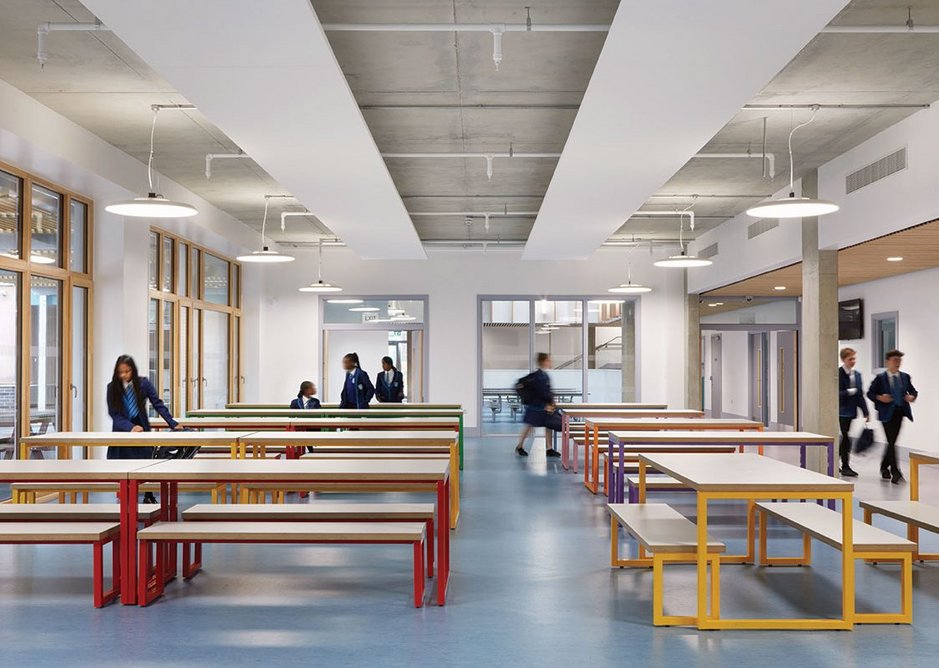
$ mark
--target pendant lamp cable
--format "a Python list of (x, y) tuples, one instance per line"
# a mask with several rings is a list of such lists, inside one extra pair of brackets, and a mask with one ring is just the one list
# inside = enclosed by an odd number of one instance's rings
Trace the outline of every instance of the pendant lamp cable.
[(318, 283), (322, 283), (322, 272), (323, 240), (321, 237), (318, 242), (318, 272), (317, 276), (318, 280)]
[(792, 141), (794, 135), (796, 131), (810, 124), (815, 120), (819, 107), (818, 105), (813, 105), (811, 118), (793, 127), (789, 134), (788, 143), (788, 151), (790, 163), (790, 197), (794, 197), (794, 167)]
[(154, 106), (153, 113), (150, 136), (150, 142), (148, 162), (148, 176), (149, 192), (154, 193), (153, 178), (153, 173), (154, 145), (155, 131), (157, 120), (158, 108)]
[(264, 247), (264, 242), (266, 227), (266, 222), (268, 217), (269, 203), (269, 198), (265, 195), (265, 200), (261, 231), (261, 246)]

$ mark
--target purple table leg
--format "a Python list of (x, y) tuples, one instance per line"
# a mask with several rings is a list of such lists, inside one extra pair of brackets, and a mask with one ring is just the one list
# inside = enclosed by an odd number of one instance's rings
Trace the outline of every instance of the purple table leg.
[(804, 469), (807, 463), (806, 460), (806, 445), (801, 443), (800, 448), (800, 467)]
[(617, 478), (618, 474), (614, 465), (613, 454), (613, 442), (612, 437), (608, 437), (608, 442), (607, 446), (608, 450), (607, 457), (606, 474), (608, 497), (608, 503), (617, 503), (617, 494), (615, 490)]

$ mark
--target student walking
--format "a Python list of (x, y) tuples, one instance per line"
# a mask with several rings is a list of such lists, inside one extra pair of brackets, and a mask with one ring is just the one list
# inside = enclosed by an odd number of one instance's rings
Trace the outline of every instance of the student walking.
[(877, 375), (873, 380), (867, 394), (868, 398), (875, 403), (879, 421), (883, 424), (887, 444), (880, 466), (882, 478), (898, 485), (904, 478), (898, 464), (896, 453), (896, 444), (904, 416), (913, 421), (911, 405), (918, 398), (918, 392), (912, 384), (910, 375), (900, 370), (904, 354), (898, 350), (892, 350), (886, 353), (885, 371)]
[(561, 431), (562, 427), (561, 417), (556, 407), (549, 376), (546, 370), (551, 368), (551, 357), (546, 353), (538, 353), (537, 357), (538, 369), (519, 381), (520, 393), (525, 404), (525, 410), (523, 418), (525, 425), (519, 439), (515, 451), (517, 455), (527, 457), (528, 453), (524, 446), (526, 441), (533, 430), (537, 427), (545, 427), (546, 431), (545, 445), (547, 457), (561, 457), (560, 453), (552, 447), (547, 430)]
[(343, 365), (346, 375), (340, 399), (340, 408), (364, 409), (369, 407), (369, 403), (374, 396), (375, 390), (367, 373), (361, 368), (357, 352), (347, 353), (343, 358)]
[(403, 374), (394, 365), (391, 356), (384, 356), (381, 361), (382, 367), (382, 371), (378, 375), (376, 381), (375, 396), (378, 401), (384, 403), (402, 403), (405, 395), (404, 393)]
[(314, 383), (310, 381), (302, 381), (297, 397), (290, 402), (290, 409), (317, 409), (322, 407), (319, 399), (315, 397), (317, 389)]
[(870, 418), (870, 414), (862, 392), (862, 380), (860, 372), (855, 369), (856, 361), (856, 350), (846, 346), (840, 353), (842, 365), (839, 369), (839, 417), (841, 436), (839, 451), (841, 464), (839, 473), (844, 477), (855, 477), (859, 474), (850, 467), (850, 459), (851, 445), (848, 433), (852, 422), (856, 419), (859, 410), (868, 422)]

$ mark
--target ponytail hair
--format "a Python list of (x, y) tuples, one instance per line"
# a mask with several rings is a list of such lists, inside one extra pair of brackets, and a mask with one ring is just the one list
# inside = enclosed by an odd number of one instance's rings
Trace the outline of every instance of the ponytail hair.
[(297, 397), (303, 400), (304, 396), (304, 391), (313, 388), (313, 382), (306, 380), (301, 383)]
[(344, 355), (344, 359), (349, 359), (353, 364), (357, 368), (361, 368), (358, 355), (354, 352), (351, 352)]

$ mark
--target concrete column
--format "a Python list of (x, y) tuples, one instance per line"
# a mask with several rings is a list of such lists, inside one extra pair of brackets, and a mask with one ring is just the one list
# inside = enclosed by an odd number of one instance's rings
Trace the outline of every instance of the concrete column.
[(682, 408), (697, 409), (703, 409), (703, 404), (701, 380), (702, 376), (701, 366), (700, 313), (699, 294), (688, 294), (686, 298), (685, 318), (686, 324), (686, 353), (685, 404)]
[[(800, 355), (800, 386), (801, 424), (803, 430), (837, 437), (839, 433), (838, 425), (837, 356), (838, 334), (838, 255), (836, 249), (820, 250), (818, 240), (818, 218), (802, 218), (803, 291), (802, 296)], [(824, 453), (818, 448), (809, 448), (808, 467), (820, 472), (827, 472)], [(817, 171), (813, 170), (802, 177), (802, 194), (808, 197), (817, 197)]]
[(622, 324), (621, 334), (622, 352), (621, 374), (622, 380), (622, 396), (624, 402), (637, 402), (636, 373), (636, 302), (627, 300), (624, 304), (621, 318)]

